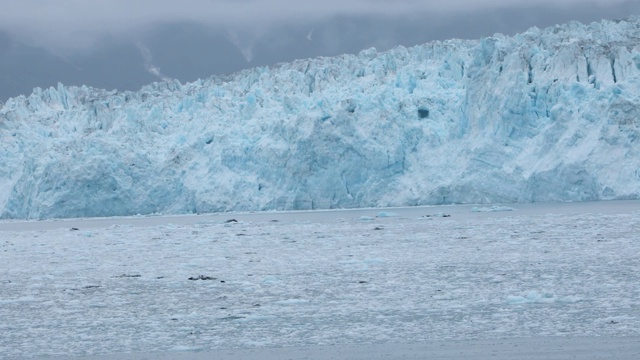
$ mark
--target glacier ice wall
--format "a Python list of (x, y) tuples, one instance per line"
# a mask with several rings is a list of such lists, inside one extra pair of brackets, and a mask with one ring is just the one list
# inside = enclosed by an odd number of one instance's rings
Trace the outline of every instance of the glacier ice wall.
[(571, 23), (542, 30), (535, 28), (514, 37), (496, 36), (475, 41), (450, 40), (380, 53), (371, 48), (356, 55), (312, 59), (248, 70), (226, 77), (217, 77), (186, 84), (176, 82), (154, 83), (136, 92), (119, 92), (80, 87), (36, 88), (31, 96), (12, 98), (0, 110), (0, 218), (78, 217), (241, 210), (298, 209), (461, 203), (564, 201), (637, 198), (640, 192), (640, 18), (588, 24)]

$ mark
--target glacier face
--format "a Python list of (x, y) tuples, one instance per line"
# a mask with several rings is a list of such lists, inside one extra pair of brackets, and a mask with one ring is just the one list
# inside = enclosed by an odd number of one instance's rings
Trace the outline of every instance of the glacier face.
[(90, 217), (158, 213), (180, 213), (246, 210), (338, 208), (456, 203), (502, 203), (548, 201), (573, 201), (638, 198), (640, 191), (640, 18), (633, 17), (623, 21), (605, 21), (588, 25), (572, 23), (541, 30), (535, 28), (514, 37), (496, 36), (475, 41), (452, 40), (378, 53), (373, 48), (356, 55), (312, 59), (243, 71), (227, 77), (217, 77), (186, 84), (176, 82), (154, 83), (136, 92), (114, 92), (84, 87), (36, 88), (31, 95), (10, 99), (0, 110), (0, 218)]

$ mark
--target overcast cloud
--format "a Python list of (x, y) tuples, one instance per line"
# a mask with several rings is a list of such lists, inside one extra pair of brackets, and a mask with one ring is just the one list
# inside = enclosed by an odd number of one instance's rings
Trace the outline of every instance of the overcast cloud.
[(249, 67), (267, 66), (299, 59), (357, 53), (363, 49), (374, 47), (381, 52), (399, 45), (408, 46), (452, 38), (475, 39), (499, 33), (512, 35), (534, 26), (542, 28), (575, 20), (587, 23), (604, 19), (617, 19), (640, 14), (640, 0), (49, 0), (0, 0), (0, 103), (10, 97), (29, 93), (36, 87), (57, 86), (58, 82), (68, 85), (86, 85), (106, 89), (135, 90), (150, 82), (171, 79), (187, 82), (216, 75), (229, 74)]
[(85, 48), (102, 36), (132, 36), (155, 24), (170, 22), (191, 21), (218, 27), (225, 27), (257, 32), (267, 27), (284, 22), (297, 22), (314, 21), (336, 15), (371, 15), (392, 16), (413, 15), (417, 13), (442, 13), (471, 12), (484, 9), (524, 6), (547, 6), (568, 7), (596, 5), (614, 5), (624, 3), (630, 0), (393, 0), (312, 0), (143, 0), (0, 0), (0, 28), (32, 44), (46, 47), (70, 50)]

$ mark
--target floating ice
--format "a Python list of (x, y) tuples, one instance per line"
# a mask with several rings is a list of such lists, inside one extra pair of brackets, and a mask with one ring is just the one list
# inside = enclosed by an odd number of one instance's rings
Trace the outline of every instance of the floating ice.
[(176, 352), (199, 352), (204, 350), (204, 348), (203, 347), (180, 345), (179, 345), (169, 349), (169, 351)]
[(542, 293), (534, 290), (527, 292), (524, 296), (516, 295), (508, 296), (506, 300), (507, 304), (520, 304), (543, 303), (574, 303), (581, 300), (578, 296), (569, 296), (560, 298), (555, 296), (553, 293), (543, 292)]
[(386, 211), (382, 211), (377, 214), (376, 217), (380, 218), (391, 217), (395, 217), (399, 216), (399, 214), (392, 212)]
[(0, 218), (88, 217), (161, 213), (196, 213), (238, 210), (294, 210), (457, 203), (507, 203), (549, 201), (574, 201), (639, 198), (640, 186), (640, 18), (583, 25), (575, 22), (542, 30), (535, 28), (514, 37), (496, 36), (475, 41), (461, 40), (434, 42), (410, 48), (399, 47), (380, 54), (373, 48), (354, 55), (303, 60), (271, 67), (259, 67), (231, 75), (182, 84), (176, 81), (151, 84), (136, 92), (120, 92), (81, 87), (36, 88), (31, 95), (9, 99), (0, 109)]
[[(521, 208), (517, 217), (504, 212), (489, 216), (474, 216), (466, 206), (447, 207), (454, 219), (417, 220), (425, 208), (393, 209), (403, 216), (368, 222), (357, 220), (364, 210), (274, 214), (280, 221), (274, 225), (265, 214), (241, 214), (248, 237), (239, 241), (237, 229), (225, 227), (220, 215), (204, 216), (212, 221), (202, 225), (203, 216), (26, 222), (0, 222), (0, 352), (4, 358), (41, 358), (62, 353), (68, 358), (89, 354), (129, 353), (133, 351), (166, 351), (181, 346), (218, 352), (233, 348), (314, 346), (333, 343), (360, 344), (390, 343), (419, 344), (434, 340), (518, 338), (559, 335), (575, 338), (585, 336), (612, 337), (639, 336), (638, 292), (640, 201), (620, 201), (612, 203), (536, 205)], [(68, 228), (92, 229), (94, 236), (88, 239)], [(188, 281), (202, 274), (227, 281)], [(385, 231), (371, 230), (383, 222)], [(111, 227), (114, 223), (134, 225)], [(597, 242), (600, 236), (611, 241)]]
[(499, 206), (492, 206), (490, 207), (473, 207), (470, 212), (495, 212), (508, 211), (512, 211), (515, 209), (511, 207)]
[(276, 301), (275, 304), (282, 305), (298, 305), (305, 304), (309, 303), (309, 300), (303, 299), (286, 299), (288, 300)]
[(440, 218), (451, 217), (451, 215), (447, 214), (446, 214), (443, 212), (438, 212), (440, 213), (431, 214), (422, 216), (421, 219), (425, 219)]

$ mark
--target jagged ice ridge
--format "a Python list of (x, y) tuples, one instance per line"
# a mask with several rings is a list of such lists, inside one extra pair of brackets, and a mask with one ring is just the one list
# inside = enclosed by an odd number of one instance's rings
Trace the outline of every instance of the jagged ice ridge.
[(61, 85), (8, 100), (0, 110), (0, 218), (90, 217), (158, 213), (183, 213), (237, 210), (306, 209), (458, 203), (502, 203), (552, 201), (573, 201), (639, 198), (640, 182), (640, 17), (621, 21), (606, 21), (584, 25), (575, 22), (542, 30), (535, 28), (512, 38), (500, 35), (475, 41), (454, 40), (430, 43), (410, 48), (399, 47), (381, 54), (370, 48), (357, 55), (302, 60), (184, 84), (176, 82), (155, 83), (131, 93)]

